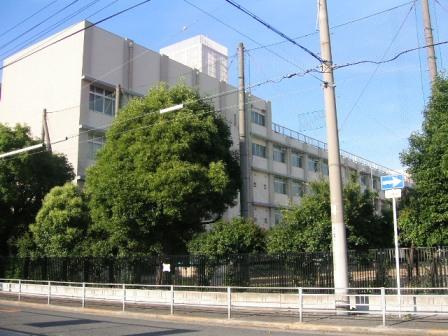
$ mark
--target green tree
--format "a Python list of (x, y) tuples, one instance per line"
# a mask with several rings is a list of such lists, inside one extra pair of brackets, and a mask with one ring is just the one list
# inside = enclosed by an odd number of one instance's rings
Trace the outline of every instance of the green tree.
[[(120, 113), (107, 133), (105, 146), (98, 155), (96, 164), (88, 170), (85, 188), (88, 195), (92, 219), (91, 233), (97, 240), (92, 246), (92, 253), (98, 255), (117, 255), (184, 252), (186, 243), (194, 233), (202, 230), (202, 221), (222, 214), (227, 206), (234, 204), (239, 182), (239, 169), (236, 154), (230, 150), (232, 143), (229, 127), (221, 116), (215, 112), (211, 104), (200, 98), (197, 92), (183, 85), (177, 85), (170, 89), (163, 84), (152, 89), (146, 97), (132, 100)], [(185, 106), (179, 111), (161, 114), (158, 110), (181, 103)]]
[(414, 189), (405, 201), (406, 205), (400, 213), (399, 223), (401, 231), (401, 239), (405, 242), (417, 246), (425, 246), (448, 245), (448, 79), (439, 77), (435, 82), (432, 88), (432, 95), (424, 113), (424, 119), (421, 132), (414, 133), (409, 137), (409, 149), (401, 154), (402, 163), (406, 166), (415, 184)]
[(45, 197), (42, 206), (37, 215), (35, 223), (30, 225), (30, 232), (25, 235), (19, 242), (19, 255), (24, 256), (58, 256), (62, 257), (71, 256), (79, 256), (84, 254), (87, 244), (87, 229), (89, 222), (89, 216), (87, 203), (82, 193), (79, 188), (71, 183), (68, 183), (63, 186), (54, 187)]
[[(41, 206), (44, 197), (52, 187), (63, 184), (73, 179), (74, 175), (71, 167), (64, 156), (52, 154), (46, 151), (39, 150), (32, 152), (25, 153), (5, 158), (0, 160), (0, 255), (16, 254), (16, 241), (28, 230), (28, 225), (34, 221), (37, 213)], [(13, 128), (0, 124), (0, 153), (7, 152), (33, 145), (40, 142), (31, 138), (29, 128), (17, 125)]]
[(224, 284), (246, 286), (250, 284), (249, 263), (249, 253), (259, 253), (265, 251), (265, 231), (262, 229), (251, 220), (240, 218), (234, 218), (230, 222), (224, 221), (219, 221), (213, 224), (210, 231), (204, 232), (197, 235), (188, 243), (188, 251), (202, 260), (198, 269), (201, 275), (200, 279), (208, 279), (203, 285), (210, 285), (209, 280), (218, 275), (223, 271), (221, 266), (225, 265), (225, 273)]
[[(284, 210), (282, 222), (269, 231), (267, 237), (267, 249), (269, 253), (274, 254), (278, 253), (311, 252), (327, 251), (331, 249), (331, 211), (329, 185), (327, 181), (323, 180), (311, 183), (309, 193), (301, 201), (300, 205)], [(383, 247), (391, 246), (393, 231), (388, 217), (376, 215), (373, 203), (375, 194), (366, 190), (362, 193), (360, 185), (353, 178), (344, 188), (344, 219), (347, 231), (348, 248), (353, 249), (361, 249)]]
[(265, 249), (265, 232), (251, 220), (246, 220), (242, 218), (234, 218), (229, 222), (223, 221), (219, 221), (213, 224), (210, 231), (197, 234), (188, 244), (188, 250), (191, 254), (198, 255), (202, 255), (216, 259), (223, 258), (235, 254), (241, 254), (263, 252)]

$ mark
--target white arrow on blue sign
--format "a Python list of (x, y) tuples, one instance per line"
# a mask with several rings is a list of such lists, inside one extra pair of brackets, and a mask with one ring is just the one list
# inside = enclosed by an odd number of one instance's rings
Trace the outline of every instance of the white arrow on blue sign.
[(404, 176), (402, 175), (390, 175), (388, 176), (381, 176), (381, 189), (384, 190), (396, 189), (400, 189), (404, 188)]

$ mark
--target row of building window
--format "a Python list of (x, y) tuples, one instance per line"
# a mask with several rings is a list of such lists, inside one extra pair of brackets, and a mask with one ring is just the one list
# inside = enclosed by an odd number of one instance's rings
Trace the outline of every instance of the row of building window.
[[(274, 176), (274, 192), (281, 194), (288, 194), (288, 186), (287, 179), (285, 178), (276, 176), (275, 178)], [(291, 193), (293, 197), (303, 197), (305, 193), (305, 183), (301, 181), (293, 180), (291, 183)]]
[[(308, 170), (314, 172), (322, 172), (323, 174), (328, 176), (329, 172), (328, 165), (326, 161), (321, 161), (317, 158), (309, 157), (308, 160)], [(273, 160), (279, 162), (286, 163), (286, 148), (278, 145), (273, 145)], [(304, 156), (303, 154), (292, 150), (291, 155), (291, 165), (294, 167), (303, 168)], [(265, 146), (256, 143), (252, 143), (252, 154), (261, 157), (266, 158), (267, 155), (267, 151)]]

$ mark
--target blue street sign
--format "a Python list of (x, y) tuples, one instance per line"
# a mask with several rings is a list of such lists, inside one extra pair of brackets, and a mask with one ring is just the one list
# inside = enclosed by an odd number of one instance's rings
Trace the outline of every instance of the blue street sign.
[(402, 175), (390, 175), (388, 176), (381, 176), (381, 189), (384, 190), (396, 189), (400, 189), (404, 188), (404, 176)]

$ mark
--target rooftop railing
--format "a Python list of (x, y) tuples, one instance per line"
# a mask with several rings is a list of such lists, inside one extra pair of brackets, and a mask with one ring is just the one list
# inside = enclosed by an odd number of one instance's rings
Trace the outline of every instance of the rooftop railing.
[[(278, 124), (272, 122), (272, 131), (276, 133), (309, 145), (313, 146), (318, 149), (328, 151), (328, 147), (327, 143), (321, 141), (298, 132)], [(377, 170), (384, 174), (397, 173), (397, 172), (391, 169), (346, 151), (340, 150), (341, 157), (349, 160), (357, 164), (363, 165), (369, 167), (370, 169)]]

